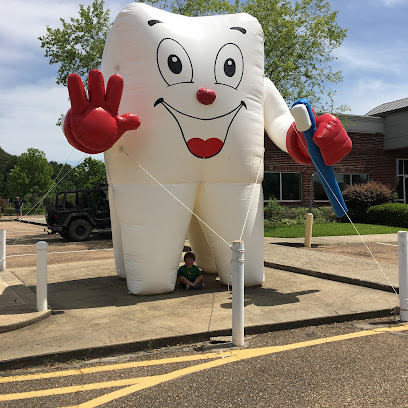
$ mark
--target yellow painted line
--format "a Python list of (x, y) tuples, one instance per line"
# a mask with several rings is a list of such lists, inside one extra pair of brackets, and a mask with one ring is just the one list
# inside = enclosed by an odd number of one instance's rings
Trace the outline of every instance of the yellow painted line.
[[(20, 393), (0, 395), (0, 401), (4, 401), (48, 396), (113, 387), (124, 386), (125, 388), (117, 390), (76, 406), (82, 408), (93, 408), (143, 389), (144, 389), (194, 373), (234, 362), (256, 357), (292, 350), (341, 341), (366, 337), (385, 333), (405, 331), (408, 330), (408, 324), (400, 326), (380, 328), (313, 340), (279, 346), (275, 346), (252, 349), (234, 350), (219, 354), (209, 353), (198, 356), (188, 356), (159, 360), (120, 364), (116, 365), (96, 367), (80, 370), (73, 370), (58, 372), (63, 376), (67, 372), (78, 374), (93, 372), (99, 372), (126, 368), (138, 366), (144, 366), (162, 364), (168, 364), (174, 362), (200, 360), (207, 358), (211, 358), (212, 360), (193, 366), (174, 371), (170, 373), (161, 375), (113, 381), (76, 386)], [(38, 374), (33, 375), (15, 377), (15, 378), (34, 379), (45, 378)], [(57, 373), (46, 373), (49, 374), (59, 374)]]
[(5, 383), (36, 380), (53, 378), (77, 375), (90, 374), (107, 371), (123, 370), (124, 369), (157, 365), (169, 364), (181, 362), (219, 358), (229, 353), (225, 352), (223, 353), (209, 353), (191, 356), (185, 356), (163, 359), (145, 361), (125, 363), (92, 367), (72, 370), (57, 371), (48, 373), (41, 373), (18, 376), (0, 377), (0, 383)]
[(66, 408), (94, 408), (138, 391), (144, 389), (169, 381), (179, 378), (186, 375), (238, 361), (270, 354), (307, 347), (335, 342), (370, 336), (383, 333), (408, 330), (408, 325), (389, 328), (381, 328), (325, 338), (296, 343), (280, 346), (275, 346), (262, 348), (241, 350), (235, 350), (230, 352), (229, 358), (219, 359), (183, 369), (177, 370), (173, 372), (159, 376), (146, 377), (139, 383), (110, 393), (94, 399), (82, 404)]
[(146, 377), (136, 384), (104, 395), (84, 403), (71, 407), (66, 408), (94, 408), (138, 391), (152, 387), (156, 385), (176, 379), (186, 375), (234, 362), (242, 360), (236, 356), (231, 356), (228, 358), (206, 362), (195, 366), (182, 369), (166, 374), (155, 376)]
[(132, 378), (130, 379), (118, 380), (106, 382), (85, 384), (77, 385), (78, 386), (61, 387), (43, 390), (31, 391), (19, 393), (7, 394), (0, 395), (0, 401), (10, 401), (14, 400), (35, 398), (74, 393), (84, 391), (88, 391), (102, 389), (107, 388), (128, 386), (139, 382), (141, 378)]

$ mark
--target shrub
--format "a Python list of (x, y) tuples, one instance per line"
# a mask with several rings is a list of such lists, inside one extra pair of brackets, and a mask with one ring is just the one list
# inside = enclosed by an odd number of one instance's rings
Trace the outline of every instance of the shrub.
[(6, 207), (2, 213), (4, 215), (15, 215), (15, 208), (13, 207)]
[[(280, 205), (276, 199), (271, 199), (265, 207), (264, 212), (265, 224), (269, 226), (280, 225), (297, 225), (305, 223), (307, 212), (308, 214), (308, 208), (304, 207), (291, 207)], [(333, 222), (336, 218), (331, 207), (327, 206), (325, 207), (315, 208), (311, 209), (314, 217), (314, 222), (318, 223)]]
[(408, 228), (408, 205), (400, 203), (388, 203), (390, 204), (385, 204), (373, 206), (370, 207), (367, 212), (369, 222), (373, 224), (380, 225), (384, 225)]
[(264, 218), (268, 220), (270, 223), (275, 224), (279, 224), (284, 217), (285, 210), (283, 206), (280, 205), (276, 199), (270, 199), (267, 204), (264, 208)]
[(396, 194), (386, 185), (376, 182), (370, 182), (362, 184), (354, 184), (346, 187), (342, 194), (349, 211), (348, 212), (349, 216), (353, 222), (361, 222), (365, 223), (368, 222), (367, 210), (372, 206), (394, 202), (396, 201)]
[(317, 223), (323, 223), (336, 222), (338, 219), (335, 214), (333, 208), (330, 206), (325, 206), (321, 207), (313, 208), (312, 211), (314, 218), (314, 222)]

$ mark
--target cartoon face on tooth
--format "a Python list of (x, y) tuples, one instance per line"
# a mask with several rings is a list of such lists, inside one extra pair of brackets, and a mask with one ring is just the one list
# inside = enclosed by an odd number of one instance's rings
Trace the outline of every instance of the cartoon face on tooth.
[[(157, 67), (165, 83), (175, 94), (180, 91), (180, 84), (188, 84), (181, 92), (195, 94), (197, 103), (201, 104), (203, 108), (200, 117), (193, 114), (186, 103), (181, 105), (173, 102), (171, 96), (168, 100), (161, 97), (155, 101), (154, 106), (159, 106), (167, 110), (169, 115), (173, 117), (179, 128), (182, 137), (190, 153), (198, 158), (207, 159), (217, 155), (222, 149), (226, 142), (229, 130), (235, 118), (242, 108), (247, 108), (244, 100), (239, 100), (239, 94), (237, 90), (244, 74), (244, 59), (243, 54), (239, 46), (232, 42), (224, 44), (214, 55), (213, 67), (209, 70), (214, 73), (211, 84), (212, 88), (208, 87), (202, 87), (198, 89), (195, 80), (195, 67), (185, 47), (179, 42), (171, 38), (165, 38), (159, 44), (157, 51)], [(213, 88), (228, 87), (237, 92), (232, 99), (235, 105), (231, 110), (227, 107), (232, 103), (226, 103), (225, 98), (217, 98), (217, 93)], [(185, 129), (196, 129), (203, 125), (205, 121), (208, 128), (214, 128), (207, 140), (190, 133)], [(203, 107), (215, 104), (215, 113), (209, 112)], [(245, 34), (246, 30), (239, 27), (231, 27)], [(187, 123), (197, 121), (195, 124)]]

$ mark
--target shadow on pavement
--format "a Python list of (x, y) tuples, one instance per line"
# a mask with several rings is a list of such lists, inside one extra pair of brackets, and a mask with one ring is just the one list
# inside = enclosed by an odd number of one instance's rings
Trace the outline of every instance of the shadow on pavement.
[[(307, 290), (298, 292), (288, 293), (281, 293), (274, 289), (259, 287), (254, 288), (246, 288), (245, 293), (244, 307), (252, 304), (256, 306), (276, 306), (286, 304), (296, 303), (300, 302), (299, 296), (304, 295), (315, 293), (319, 292), (319, 290)], [(230, 296), (231, 302), (221, 304), (221, 308), (232, 309), (232, 298)]]
[[(95, 277), (52, 283), (48, 283), (48, 303), (53, 310), (64, 310), (77, 309), (96, 308), (114, 306), (118, 307), (134, 305), (145, 302), (151, 302), (163, 300), (201, 295), (207, 293), (224, 292), (228, 289), (213, 275), (205, 274), (205, 290), (191, 290), (187, 291), (177, 285), (174, 291), (165, 294), (137, 296), (129, 294), (125, 280), (117, 276)], [(36, 287), (31, 285), (29, 288), (35, 293)]]

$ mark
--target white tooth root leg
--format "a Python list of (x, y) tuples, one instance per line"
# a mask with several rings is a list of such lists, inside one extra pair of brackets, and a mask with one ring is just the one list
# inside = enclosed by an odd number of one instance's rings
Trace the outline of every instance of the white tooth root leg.
[(250, 198), (254, 190), (254, 195), (242, 239), (245, 243), (245, 268), (244, 283), (246, 287), (255, 286), (264, 283), (264, 235), (263, 212), (263, 197), (261, 185), (251, 183), (207, 183), (201, 185), (196, 203), (196, 209), (198, 214), (219, 236), (200, 223), (209, 245), (214, 256), (217, 272), (221, 282), (225, 285), (231, 284), (231, 245), (234, 240), (240, 239), (242, 230), (247, 214)]
[[(187, 209), (161, 186), (157, 184), (150, 184), (146, 185), (112, 185), (116, 211), (120, 225), (120, 236), (121, 246), (115, 248), (115, 241), (113, 242), (114, 250), (122, 250), (125, 271), (128, 289), (131, 294), (147, 295), (171, 292), (175, 287), (180, 258), (184, 245), (186, 234), (192, 215)], [(187, 184), (167, 184), (163, 186), (168, 190), (189, 208), (193, 208), (198, 184), (191, 183)]]

